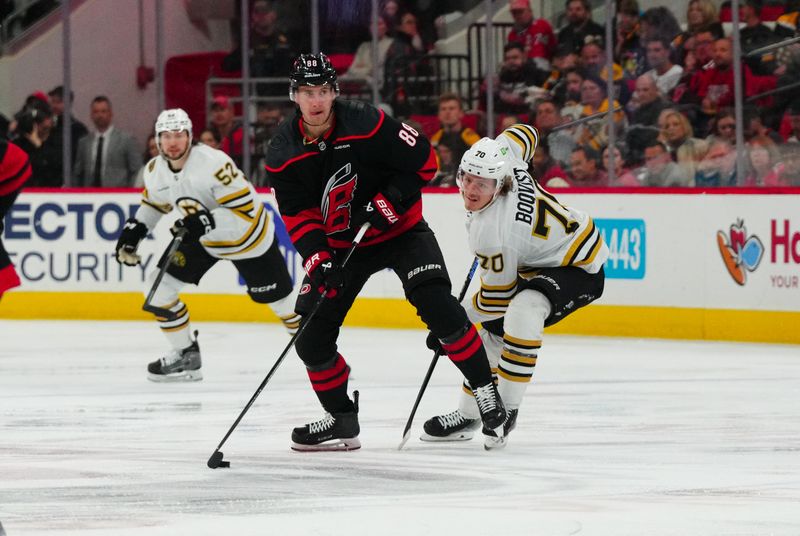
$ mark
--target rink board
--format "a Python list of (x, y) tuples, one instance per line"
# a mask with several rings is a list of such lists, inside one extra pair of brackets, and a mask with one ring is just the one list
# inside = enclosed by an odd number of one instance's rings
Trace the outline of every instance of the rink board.
[[(765, 194), (748, 191), (695, 192), (691, 190), (617, 192), (556, 193), (560, 201), (590, 212), (611, 250), (604, 296), (594, 305), (580, 311), (550, 329), (554, 333), (800, 343), (800, 216), (800, 192), (793, 191)], [(113, 260), (113, 249), (120, 227), (138, 205), (139, 194), (129, 190), (108, 192), (25, 191), (5, 220), (4, 242), (23, 280), (23, 286), (3, 296), (0, 318), (147, 319), (141, 309), (145, 276), (170, 238), (168, 216), (142, 245), (143, 267), (122, 268)], [(220, 321), (274, 321), (272, 313), (247, 298), (232, 264), (221, 261), (206, 276), (199, 287), (187, 287), (184, 295), (193, 319)], [(391, 271), (376, 274), (367, 284), (346, 321), (351, 325), (407, 328), (422, 326), (412, 307), (405, 302), (399, 280)], [(463, 211), (457, 193), (426, 193), (424, 214), (440, 241), (455, 289), (460, 287), (471, 261), (467, 248)], [(292, 276), (297, 280), (302, 273), (301, 261), (291, 245), (280, 220), (275, 218), (276, 232)], [(263, 201), (274, 211), (274, 198), (264, 192)]]

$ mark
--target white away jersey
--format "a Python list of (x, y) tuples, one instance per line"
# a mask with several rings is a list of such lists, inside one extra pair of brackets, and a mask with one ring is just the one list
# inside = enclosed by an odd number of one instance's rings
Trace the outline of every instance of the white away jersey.
[(524, 162), (516, 160), (513, 171), (516, 185), (514, 190), (500, 196), (482, 212), (469, 213), (467, 225), (470, 248), (480, 261), (481, 287), (469, 303), (465, 303), (470, 320), (475, 323), (496, 318), (504, 314), (517, 289), (517, 277), (531, 277), (537, 269), (572, 266), (594, 273), (600, 270), (608, 255), (608, 250), (592, 220), (586, 213), (564, 205), (532, 179)]
[(201, 144), (192, 147), (188, 158), (182, 170), (174, 173), (162, 156), (154, 157), (146, 166), (144, 177), (145, 188), (143, 192), (142, 203), (135, 216), (151, 230), (163, 215), (168, 213), (174, 208), (180, 211), (182, 217), (203, 209), (212, 213), (216, 227), (201, 238), (200, 242), (209, 254), (217, 258), (234, 260), (260, 256), (270, 247), (274, 239), (274, 228), (271, 214), (259, 199), (253, 187), (226, 153)]

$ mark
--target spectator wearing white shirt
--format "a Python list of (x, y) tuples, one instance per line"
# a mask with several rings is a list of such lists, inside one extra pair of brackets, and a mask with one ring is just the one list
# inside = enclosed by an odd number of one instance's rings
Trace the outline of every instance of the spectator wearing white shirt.
[(658, 37), (647, 41), (646, 46), (646, 53), (648, 64), (653, 68), (646, 73), (652, 77), (662, 94), (667, 96), (674, 89), (679, 82), (683, 73), (683, 68), (679, 65), (673, 64), (670, 57), (671, 52), (670, 43), (667, 39)]

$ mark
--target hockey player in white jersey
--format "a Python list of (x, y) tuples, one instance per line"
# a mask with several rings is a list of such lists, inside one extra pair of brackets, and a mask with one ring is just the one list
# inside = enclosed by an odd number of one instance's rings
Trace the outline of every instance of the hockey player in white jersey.
[[(132, 267), (141, 262), (141, 257), (137, 253), (138, 245), (156, 225), (162, 216), (176, 209), (182, 215), (170, 230), (175, 234), (179, 228), (186, 228), (186, 234), (151, 301), (152, 305), (171, 311), (170, 315), (156, 318), (172, 349), (167, 355), (148, 365), (148, 378), (154, 382), (202, 380), (200, 352), (196, 337), (192, 338), (187, 308), (178, 295), (185, 284), (198, 284), (203, 275), (220, 259), (231, 260), (246, 283), (249, 296), (256, 302), (268, 304), (292, 334), (299, 327), (300, 317), (294, 313), (295, 296), (291, 279), (278, 247), (271, 214), (259, 199), (252, 185), (225, 153), (202, 144), (192, 144), (192, 124), (187, 114), (181, 109), (169, 109), (160, 113), (155, 124), (156, 141), (160, 154), (146, 164), (141, 204), (134, 217), (126, 222), (116, 246), (116, 260)], [(154, 281), (157, 270), (150, 274), (148, 289)]]
[[(495, 139), (484, 138), (477, 142), (463, 155), (458, 172), (457, 180), (466, 210), (469, 247), (479, 260), (481, 285), (478, 292), (464, 303), (470, 320), (482, 324), (480, 333), (497, 376), (499, 392), (506, 405), (508, 414), (503, 438), (498, 438), (491, 431), (483, 430), (486, 449), (502, 448), (514, 427), (525, 390), (533, 375), (544, 327), (554, 324), (579, 308), (587, 305), (601, 296), (604, 285), (603, 265), (608, 255), (608, 250), (592, 220), (586, 213), (562, 204), (534, 180), (528, 172), (528, 164), (537, 146), (538, 133), (534, 127), (518, 124), (508, 128)], [(480, 424), (477, 407), (466, 381), (462, 389), (458, 410), (431, 418), (424, 425), (423, 441), (471, 440), (475, 428)], [(429, 348), (438, 349), (436, 338), (428, 336)]]

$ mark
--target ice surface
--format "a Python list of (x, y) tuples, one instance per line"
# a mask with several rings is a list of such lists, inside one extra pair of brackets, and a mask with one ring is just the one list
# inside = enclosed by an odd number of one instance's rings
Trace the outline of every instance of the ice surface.
[(45, 534), (72, 535), (404, 535), (448, 534), (527, 535), (798, 535), (800, 526), (800, 347), (790, 346), (546, 336), (535, 376), (506, 450), (485, 453), (479, 440), (454, 444), (424, 444), (417, 439), (425, 418), (455, 408), (459, 381), (457, 371), (447, 360), (439, 363), (416, 418), (411, 439), (403, 451), (396, 451), (407, 416), (431, 357), (422, 331), (343, 329), (340, 350), (353, 368), (351, 387), (361, 390), (362, 450), (348, 453), (295, 453), (288, 448), (291, 428), (323, 416), (298, 358), (291, 354), (222, 450), (233, 467), (210, 471), (205, 463), (289, 339), (276, 324), (198, 324), (206, 379), (196, 384), (154, 384), (146, 380), (145, 363), (160, 356), (166, 345), (153, 322), (0, 322), (0, 521), (9, 536)]

